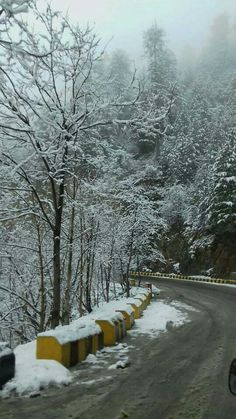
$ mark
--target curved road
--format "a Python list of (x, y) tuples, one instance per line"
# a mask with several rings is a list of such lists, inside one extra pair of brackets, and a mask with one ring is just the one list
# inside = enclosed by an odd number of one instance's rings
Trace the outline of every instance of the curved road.
[[(0, 418), (21, 419), (27, 417), (31, 419), (64, 419), (68, 418), (79, 419), (115, 419), (119, 418), (148, 419), (236, 419), (236, 397), (230, 394), (228, 388), (228, 372), (231, 360), (236, 356), (236, 287), (230, 287), (167, 279), (163, 280), (158, 280), (151, 281), (161, 289), (160, 299), (168, 301), (174, 300), (185, 303), (198, 310), (189, 312), (191, 322), (161, 335), (154, 339), (137, 337), (127, 337), (126, 342), (132, 346), (129, 351), (131, 365), (126, 370), (122, 370), (94, 369), (92, 373), (83, 366), (78, 368), (78, 382), (68, 387), (57, 390), (53, 389), (34, 399), (8, 399), (0, 402)], [(88, 386), (80, 384), (81, 377), (94, 378), (98, 381)], [(106, 370), (106, 379), (103, 378)]]

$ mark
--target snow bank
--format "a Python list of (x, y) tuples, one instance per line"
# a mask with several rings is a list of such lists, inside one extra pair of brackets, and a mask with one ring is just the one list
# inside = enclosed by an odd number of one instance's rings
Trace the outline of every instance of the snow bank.
[(127, 312), (128, 314), (132, 314), (134, 311), (132, 307), (128, 304), (127, 304), (125, 299), (121, 299), (123, 300), (116, 301), (118, 300), (112, 301), (104, 306), (103, 307), (106, 311), (106, 309), (110, 310), (110, 309), (114, 311), (115, 310), (123, 310)]
[(127, 303), (134, 304), (138, 307), (140, 307), (142, 304), (141, 300), (130, 297), (125, 300)]
[(97, 320), (107, 320), (113, 322), (119, 320), (123, 320), (123, 316), (121, 313), (114, 311), (116, 310), (114, 307), (115, 304), (112, 304), (115, 302), (110, 302), (112, 303), (104, 303), (99, 307), (94, 308), (92, 313), (90, 313), (87, 317), (94, 321)]
[(132, 287), (130, 291), (130, 296), (134, 296), (145, 295), (147, 296), (149, 294), (149, 290), (147, 288), (137, 287)]
[(0, 358), (10, 355), (12, 352), (12, 350), (8, 347), (8, 343), (6, 342), (0, 342)]
[(36, 340), (27, 344), (19, 345), (14, 351), (16, 359), (16, 368), (15, 377), (5, 385), (3, 389), (0, 393), (0, 397), (6, 397), (13, 393), (17, 395), (29, 395), (49, 386), (53, 386), (68, 385), (71, 381), (71, 375), (68, 370), (56, 361), (48, 360), (36, 360)]
[(128, 357), (124, 357), (123, 359), (118, 361), (114, 364), (110, 365), (108, 368), (109, 370), (116, 369), (123, 369), (129, 366), (130, 364), (129, 358)]
[(88, 316), (84, 316), (84, 317), (74, 321), (68, 326), (59, 326), (52, 330), (49, 330), (45, 332), (38, 334), (38, 336), (52, 336), (56, 338), (60, 344), (64, 344), (71, 341), (75, 341), (79, 339), (82, 339), (86, 337), (100, 333), (101, 331), (100, 327), (92, 320)]
[(89, 354), (84, 361), (84, 363), (88, 363), (93, 365), (98, 363), (99, 361), (97, 357), (93, 354)]
[[(68, 385), (72, 379), (70, 372), (58, 362), (51, 360), (36, 360), (36, 340), (27, 344), (18, 346), (14, 351), (16, 359), (16, 370), (15, 377), (5, 385), (3, 389), (0, 393), (0, 397), (7, 397), (12, 394), (15, 395), (30, 395), (50, 386)], [(132, 314), (133, 310), (129, 303), (135, 303), (138, 307), (142, 304), (138, 297), (143, 297), (149, 290), (137, 288), (132, 289), (133, 298), (124, 298), (107, 303), (103, 303), (99, 308), (94, 308), (92, 313), (79, 319), (74, 321), (68, 326), (59, 326), (55, 329), (39, 334), (39, 336), (54, 336), (62, 344), (70, 341), (74, 341), (87, 336), (99, 333), (101, 330), (94, 320), (99, 319), (107, 319), (111, 321), (119, 319), (123, 319), (123, 315), (115, 310), (123, 309)], [(181, 324), (184, 320), (184, 315), (174, 308), (161, 303), (153, 303), (145, 312), (144, 318), (136, 321), (136, 327), (133, 333), (148, 333), (152, 335), (164, 329), (167, 321), (174, 320), (175, 324)], [(95, 356), (90, 354), (85, 361), (94, 365), (97, 361)], [(5, 343), (1, 345), (2, 351), (7, 350)], [(119, 349), (119, 344), (115, 349)], [(122, 349), (124, 345), (120, 344)]]
[(188, 321), (188, 316), (184, 313), (176, 308), (166, 304), (162, 302), (154, 302), (146, 309), (142, 318), (136, 320), (135, 325), (133, 330), (129, 331), (132, 335), (147, 334), (153, 338), (161, 332), (166, 330), (167, 323), (171, 323), (174, 326), (178, 326), (183, 324)]
[(152, 294), (157, 295), (159, 295), (161, 291), (160, 290), (160, 289), (153, 285), (152, 286)]

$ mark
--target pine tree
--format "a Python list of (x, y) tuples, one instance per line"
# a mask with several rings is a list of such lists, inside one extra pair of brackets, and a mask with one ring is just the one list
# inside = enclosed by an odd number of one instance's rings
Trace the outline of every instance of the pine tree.
[(130, 66), (130, 61), (128, 56), (125, 51), (121, 50), (115, 50), (110, 57), (110, 61), (108, 67), (108, 74), (110, 78), (111, 82), (111, 89), (110, 87), (111, 94), (118, 97), (122, 95), (124, 96), (124, 92), (130, 84), (132, 80), (132, 72)]
[(144, 48), (148, 63), (148, 70), (149, 80), (153, 90), (157, 90), (164, 86), (168, 86), (168, 84), (176, 79), (176, 60), (174, 55), (172, 51), (168, 49), (165, 39), (165, 32), (154, 23), (144, 34)]
[(228, 135), (225, 143), (220, 151), (213, 167), (213, 189), (208, 201), (208, 206), (206, 211), (207, 223), (210, 230), (214, 232), (214, 234), (219, 234), (228, 232), (230, 233), (236, 231), (236, 135), (234, 131), (231, 131)]

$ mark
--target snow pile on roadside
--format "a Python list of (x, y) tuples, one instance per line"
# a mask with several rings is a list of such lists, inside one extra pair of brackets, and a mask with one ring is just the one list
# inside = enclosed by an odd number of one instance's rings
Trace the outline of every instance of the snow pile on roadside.
[(32, 341), (32, 342), (16, 347), (14, 351), (16, 359), (16, 370), (15, 377), (5, 385), (3, 389), (0, 393), (0, 397), (7, 397), (13, 394), (21, 396), (39, 392), (42, 389), (51, 386), (69, 385), (72, 379), (70, 372), (58, 362), (51, 360), (36, 360), (36, 341)]
[[(146, 286), (136, 287), (132, 286), (130, 292), (130, 296), (132, 296), (142, 293), (140, 294), (146, 293), (150, 291), (150, 288)], [(159, 295), (161, 291), (159, 288), (152, 284), (152, 294), (157, 295)], [(147, 282), (146, 284), (148, 284)]]
[(96, 356), (93, 354), (89, 354), (84, 361), (84, 363), (88, 363), (93, 365), (98, 363), (99, 361), (97, 357), (98, 356)]
[(119, 300), (114, 300), (108, 303), (107, 302), (105, 307), (104, 305), (105, 308), (110, 309), (114, 311), (119, 310), (124, 310), (128, 312), (126, 313), (132, 314), (134, 310), (132, 308), (128, 303), (127, 305), (126, 299), (121, 299)]
[[(72, 380), (72, 376), (69, 370), (56, 361), (50, 360), (36, 360), (36, 340), (27, 344), (18, 346), (14, 351), (16, 359), (16, 370), (15, 377), (5, 385), (2, 391), (0, 391), (0, 397), (7, 397), (13, 395), (17, 395), (21, 396), (34, 394), (45, 388), (52, 386), (68, 385)], [(132, 297), (128, 299), (124, 295), (118, 300), (114, 300), (109, 303), (103, 303), (98, 307), (94, 308), (93, 313), (73, 321), (69, 326), (59, 326), (55, 329), (42, 333), (42, 335), (52, 335), (56, 337), (61, 344), (71, 340), (76, 340), (92, 334), (98, 333), (101, 329), (94, 321), (95, 319), (104, 318), (111, 320), (120, 318), (123, 319), (122, 313), (115, 311), (124, 309), (130, 313), (134, 311), (129, 303), (134, 301), (136, 305), (141, 305), (141, 301), (134, 297), (148, 292), (147, 288), (136, 288), (132, 289)], [(146, 333), (153, 334), (154, 330), (162, 331), (162, 320), (164, 321), (160, 315), (162, 306), (169, 309), (164, 314), (165, 322), (172, 320), (170, 313), (171, 310), (176, 313), (179, 311), (173, 307), (172, 308), (162, 303), (153, 303), (145, 313), (142, 319), (136, 321), (136, 327), (133, 333)], [(96, 364), (97, 360), (95, 356), (90, 354), (85, 361), (91, 364)], [(120, 349), (125, 352), (126, 350), (123, 345)], [(180, 315), (175, 318), (180, 322)], [(159, 316), (153, 321), (156, 314)], [(119, 349), (119, 344), (115, 349)], [(122, 368), (123, 366), (116, 364)], [(157, 309), (154, 308), (158, 305)]]
[(140, 287), (132, 286), (130, 290), (130, 296), (134, 296), (142, 294), (148, 294), (150, 290), (148, 288), (144, 287)]
[(100, 352), (101, 354), (118, 353), (120, 355), (121, 353), (121, 355), (128, 352), (130, 348), (134, 348), (134, 346), (130, 345), (128, 347), (127, 343), (119, 343), (114, 346), (108, 347), (104, 347)]
[(3, 357), (10, 355), (12, 352), (12, 350), (8, 347), (8, 343), (6, 342), (0, 342), (0, 358)]
[(144, 299), (144, 295), (148, 295), (149, 291), (148, 288), (142, 287), (132, 287), (130, 291), (130, 298), (126, 298), (126, 295), (122, 295), (124, 296), (118, 300), (112, 300), (108, 303), (104, 302), (98, 307), (94, 307), (92, 313), (86, 316), (89, 319), (94, 319), (92, 320), (101, 319), (107, 319), (112, 321), (119, 319), (123, 320), (123, 315), (117, 311), (121, 310), (125, 310), (130, 314), (134, 311), (130, 304), (130, 303), (134, 303), (140, 307), (142, 303), (137, 299), (140, 298)]
[(193, 312), (197, 312), (200, 310), (197, 310), (197, 309), (182, 302), (176, 301), (171, 301), (171, 306), (175, 306), (173, 307), (183, 309)]
[(123, 358), (116, 362), (116, 363), (109, 366), (108, 369), (109, 370), (119, 369), (123, 369), (127, 368), (130, 364), (129, 358), (127, 357), (123, 357)]
[(159, 293), (161, 292), (159, 288), (158, 288), (154, 285), (152, 285), (152, 294), (157, 295), (161, 294)]
[(55, 329), (40, 333), (38, 336), (53, 336), (62, 344), (84, 338), (90, 335), (98, 334), (101, 330), (99, 326), (87, 316), (85, 316), (74, 321), (70, 325), (62, 326), (57, 326)]
[(166, 304), (162, 302), (153, 302), (145, 311), (142, 318), (136, 320), (134, 328), (130, 332), (132, 335), (147, 334), (152, 337), (156, 336), (161, 332), (167, 330), (167, 324), (172, 323), (173, 327), (181, 325), (188, 322), (188, 318), (187, 314), (170, 305)]

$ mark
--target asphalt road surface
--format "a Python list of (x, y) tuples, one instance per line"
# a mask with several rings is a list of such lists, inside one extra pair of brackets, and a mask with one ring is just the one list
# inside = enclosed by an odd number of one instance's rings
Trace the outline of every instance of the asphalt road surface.
[[(193, 307), (198, 310), (189, 312), (190, 322), (153, 338), (128, 336), (125, 340), (128, 345), (131, 365), (123, 370), (109, 370), (106, 364), (93, 368), (83, 365), (78, 366), (78, 381), (67, 387), (45, 391), (38, 398), (14, 398), (0, 401), (0, 417), (6, 419), (116, 419), (120, 418), (144, 419), (236, 419), (236, 396), (231, 395), (228, 389), (228, 372), (231, 361), (236, 355), (236, 287), (231, 287), (165, 279), (151, 281), (163, 290), (159, 298), (166, 301), (179, 301)], [(114, 362), (115, 354), (111, 354), (108, 362)]]

